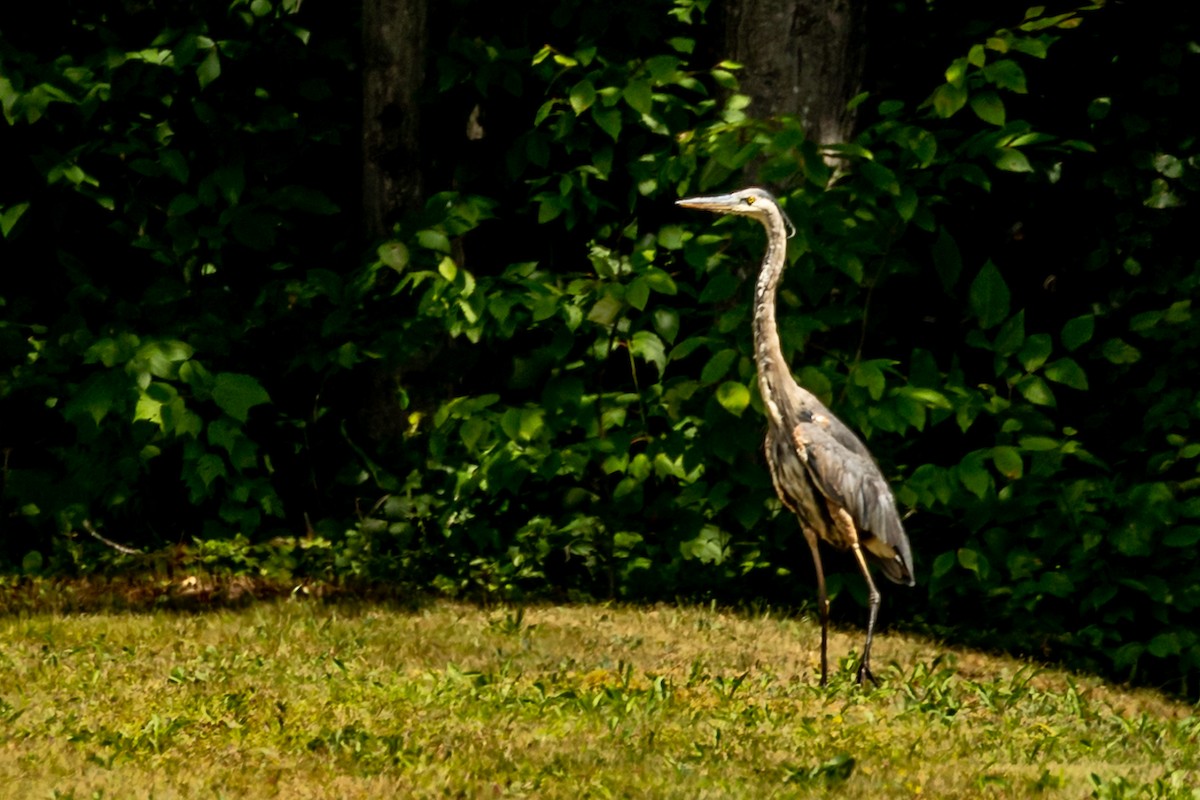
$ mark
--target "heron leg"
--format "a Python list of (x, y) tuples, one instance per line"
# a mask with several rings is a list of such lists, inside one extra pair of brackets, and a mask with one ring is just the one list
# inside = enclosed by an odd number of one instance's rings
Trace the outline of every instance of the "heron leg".
[(874, 630), (881, 601), (881, 595), (872, 578), (858, 538), (857, 531), (849, 514), (842, 508), (831, 508), (836, 523), (846, 537), (868, 587), (869, 611), (868, 624), (862, 659), (857, 672), (856, 681), (860, 686), (866, 678), (878, 686), (878, 681), (870, 671), (870, 657)]
[(821, 670), (820, 685), (827, 686), (827, 650), (829, 615), (829, 608), (822, 562), (820, 555), (816, 533), (807, 526), (803, 526), (803, 532), (812, 552), (817, 582), (818, 608), (821, 625), (820, 665)]
[(857, 682), (861, 685), (865, 677), (870, 679), (873, 684), (878, 685), (878, 681), (870, 671), (870, 656), (874, 630), (878, 612), (881, 602), (881, 596), (872, 579), (864, 556), (859, 544), (856, 540), (851, 547), (862, 572), (869, 591), (869, 616), (867, 632), (863, 655), (857, 674)]

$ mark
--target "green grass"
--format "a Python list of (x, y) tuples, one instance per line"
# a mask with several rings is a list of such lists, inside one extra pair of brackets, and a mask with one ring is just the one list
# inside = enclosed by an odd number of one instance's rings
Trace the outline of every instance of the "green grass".
[(857, 797), (1200, 798), (1200, 725), (1191, 708), (1147, 690), (1129, 691), (1094, 679), (888, 633), (877, 642), (879, 688), (860, 690), (850, 682), (858, 632), (837, 633), (831, 653), (843, 657), (827, 690), (815, 685), (817, 628), (809, 619), (727, 613), (702, 608), (581, 606), (494, 610), (440, 601), (416, 610), (308, 600), (271, 602), (208, 612), (18, 613), (0, 617), (0, 785), (11, 798), (104, 798), (676, 797), (680, 798)]

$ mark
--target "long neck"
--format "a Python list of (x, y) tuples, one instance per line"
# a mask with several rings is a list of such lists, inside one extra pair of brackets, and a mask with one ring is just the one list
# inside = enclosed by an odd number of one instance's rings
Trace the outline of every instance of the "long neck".
[(793, 381), (783, 357), (776, 322), (776, 293), (778, 284), (786, 263), (786, 248), (787, 236), (782, 215), (773, 208), (772, 213), (762, 221), (767, 233), (767, 247), (756, 285), (754, 307), (754, 342), (760, 392), (772, 421), (782, 427), (784, 413), (788, 410), (781, 406), (787, 399), (785, 385)]

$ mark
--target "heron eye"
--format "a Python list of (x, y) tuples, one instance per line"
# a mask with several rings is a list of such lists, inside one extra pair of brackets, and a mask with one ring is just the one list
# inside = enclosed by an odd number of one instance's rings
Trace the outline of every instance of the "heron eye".
[(752, 196), (750, 196), (745, 198), (745, 202), (750, 205), (754, 204), (756, 198)]

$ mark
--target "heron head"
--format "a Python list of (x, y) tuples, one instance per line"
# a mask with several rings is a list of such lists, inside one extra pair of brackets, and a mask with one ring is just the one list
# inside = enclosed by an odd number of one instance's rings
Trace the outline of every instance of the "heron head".
[(727, 194), (719, 195), (693, 197), (677, 200), (676, 204), (684, 207), (705, 210), (715, 213), (754, 217), (765, 223), (773, 213), (778, 213), (791, 233), (795, 233), (795, 228), (772, 194), (761, 188), (751, 187)]

